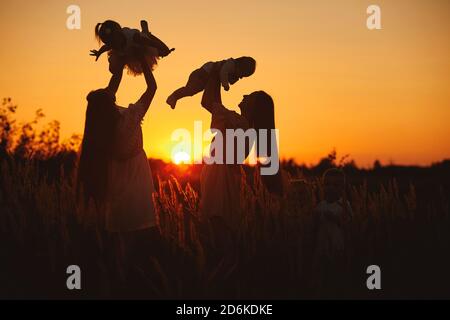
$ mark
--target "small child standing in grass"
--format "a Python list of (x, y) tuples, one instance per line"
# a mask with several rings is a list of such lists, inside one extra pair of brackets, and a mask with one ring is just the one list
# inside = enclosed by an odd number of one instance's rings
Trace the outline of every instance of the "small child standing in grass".
[(318, 221), (318, 249), (321, 249), (321, 254), (331, 257), (335, 255), (340, 255), (344, 250), (344, 232), (343, 228), (346, 221), (351, 218), (352, 214), (351, 205), (345, 200), (345, 193), (346, 179), (343, 171), (337, 168), (327, 169), (323, 176), (323, 185), (324, 199), (318, 204), (314, 210)]
[(342, 273), (345, 268), (345, 259), (346, 255), (345, 240), (345, 228), (346, 222), (350, 220), (352, 216), (352, 209), (345, 196), (346, 178), (344, 173), (341, 169), (331, 168), (326, 171), (323, 176), (323, 187), (324, 199), (318, 204), (314, 210), (316, 217), (317, 234), (314, 258), (314, 263), (317, 269), (320, 270), (319, 283), (316, 283), (318, 290), (323, 292), (324, 287), (331, 289), (342, 289), (341, 281), (343, 277)]

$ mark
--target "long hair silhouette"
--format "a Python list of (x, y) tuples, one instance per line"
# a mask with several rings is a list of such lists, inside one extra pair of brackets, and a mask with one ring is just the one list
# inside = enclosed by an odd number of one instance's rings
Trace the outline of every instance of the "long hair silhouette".
[(109, 164), (114, 152), (115, 132), (116, 125), (119, 117), (119, 113), (115, 106), (115, 99), (112, 93), (105, 89), (99, 89), (89, 93), (87, 97), (88, 104), (86, 112), (85, 128), (81, 148), (81, 152), (78, 171), (77, 191), (87, 204), (92, 198), (97, 206), (106, 200), (107, 190), (108, 170)]
[[(257, 140), (256, 152), (258, 157), (271, 157), (272, 149), (272, 145), (275, 144), (273, 148), (276, 152), (277, 157), (276, 161), (279, 161), (278, 156), (278, 148), (277, 141), (272, 141), (271, 130), (275, 128), (274, 103), (272, 97), (264, 91), (256, 91), (250, 94), (251, 101), (252, 101), (250, 109), (250, 122), (250, 126), (254, 128), (257, 132), (261, 129), (266, 129), (267, 131), (266, 152), (263, 153), (260, 147), (260, 139)], [(282, 179), (280, 169), (275, 175), (262, 175), (261, 177), (264, 184), (270, 192), (281, 195), (283, 192)]]

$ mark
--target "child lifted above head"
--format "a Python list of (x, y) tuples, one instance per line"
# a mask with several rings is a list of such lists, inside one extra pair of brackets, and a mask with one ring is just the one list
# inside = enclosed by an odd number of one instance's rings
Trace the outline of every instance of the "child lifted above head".
[(228, 91), (230, 85), (232, 85), (242, 78), (251, 76), (255, 72), (256, 62), (252, 57), (241, 57), (235, 59), (231, 58), (226, 60), (214, 62), (207, 62), (200, 68), (193, 71), (190, 75), (186, 85), (174, 91), (167, 99), (167, 103), (174, 109), (178, 100), (184, 97), (192, 96), (204, 90), (212, 69), (216, 64), (220, 64), (220, 80), (221, 84), (226, 91)]
[(122, 28), (119, 23), (108, 19), (106, 22), (96, 24), (95, 33), (98, 40), (105, 44), (98, 50), (92, 50), (90, 55), (96, 57), (96, 61), (104, 52), (108, 52), (111, 73), (116, 71), (117, 67), (122, 66), (122, 61), (124, 61), (129, 73), (135, 75), (142, 74), (141, 57), (144, 56), (151, 70), (157, 63), (157, 59), (166, 56), (175, 49), (169, 49), (165, 43), (153, 35), (149, 32), (148, 25), (145, 20), (141, 20), (141, 27), (142, 31), (125, 27)]

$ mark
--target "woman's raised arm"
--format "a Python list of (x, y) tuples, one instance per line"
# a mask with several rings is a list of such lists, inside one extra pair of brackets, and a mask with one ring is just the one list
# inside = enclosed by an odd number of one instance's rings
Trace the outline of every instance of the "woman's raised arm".
[(121, 82), (123, 74), (123, 65), (122, 67), (115, 70), (114, 71), (111, 78), (107, 88), (110, 91), (115, 95), (116, 94)]
[(212, 112), (213, 105), (216, 103), (222, 103), (221, 96), (221, 89), (220, 74), (219, 76), (220, 70), (220, 64), (215, 64), (212, 69), (202, 97), (202, 101), (201, 102), (202, 106), (210, 112)]
[(137, 103), (142, 103), (147, 111), (154, 97), (157, 87), (156, 81), (151, 70), (150, 69), (147, 62), (144, 59), (141, 63), (145, 79), (147, 85), (147, 89), (146, 90), (140, 98)]

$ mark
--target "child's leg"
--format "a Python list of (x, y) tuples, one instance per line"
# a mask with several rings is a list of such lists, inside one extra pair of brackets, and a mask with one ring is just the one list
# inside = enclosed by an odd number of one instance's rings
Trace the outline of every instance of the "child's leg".
[(188, 96), (192, 96), (196, 93), (188, 87), (184, 86), (176, 90), (169, 96), (168, 101), (170, 100), (174, 102), (176, 105), (177, 100)]
[(149, 35), (150, 35), (148, 24), (146, 20), (141, 20), (140, 22), (141, 26), (141, 30), (144, 34)]
[(140, 44), (145, 46), (152, 47), (156, 48), (158, 50), (158, 54), (160, 57), (164, 57), (171, 53), (171, 52), (175, 50), (176, 49), (169, 49), (167, 45), (159, 39), (153, 35), (151, 34), (147, 35), (141, 35), (139, 39)]
[(159, 53), (162, 57), (166, 56), (170, 53), (175, 50), (174, 48), (170, 49), (168, 47), (165, 43), (158, 38), (151, 34), (149, 30), (148, 24), (146, 20), (141, 20), (140, 25), (141, 23), (141, 27), (142, 33), (147, 36), (146, 37), (142, 37), (143, 39), (142, 40), (145, 45), (154, 47), (158, 49)]
[(204, 90), (208, 76), (207, 72), (201, 68), (191, 73), (191, 74), (186, 85), (176, 90), (168, 97), (167, 102), (171, 107), (173, 110), (176, 104), (179, 99), (189, 96), (192, 96)]

